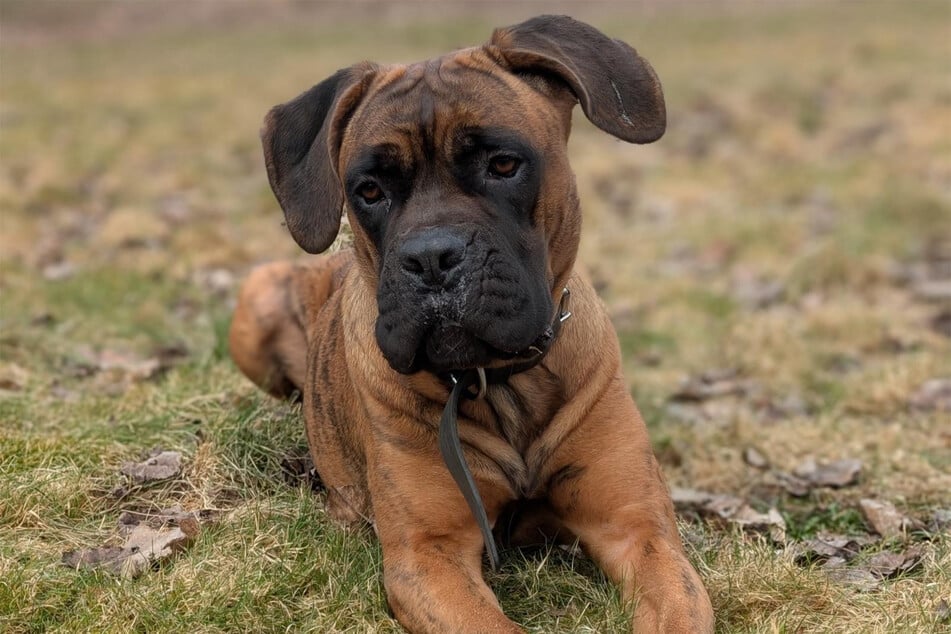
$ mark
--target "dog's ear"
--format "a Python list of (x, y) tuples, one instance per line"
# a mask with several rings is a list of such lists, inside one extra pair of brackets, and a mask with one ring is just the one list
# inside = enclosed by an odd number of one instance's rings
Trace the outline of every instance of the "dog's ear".
[(666, 127), (666, 110), (660, 82), (650, 64), (632, 48), (623, 42), (610, 38), (591, 26), (566, 16), (539, 16), (516, 25), (495, 30), (489, 44), (497, 47), (511, 71), (555, 76), (566, 83), (575, 95), (589, 120), (603, 130), (625, 141), (637, 143), (653, 142), (662, 136)]
[(373, 66), (366, 64), (341, 70), (292, 100), (272, 108), (266, 117), (261, 135), (267, 173), (273, 191), (284, 212), (287, 227), (297, 243), (308, 253), (319, 253), (328, 248), (338, 234), (343, 208), (344, 196), (336, 171), (336, 162), (339, 151), (341, 132), (358, 104), (373, 72)]

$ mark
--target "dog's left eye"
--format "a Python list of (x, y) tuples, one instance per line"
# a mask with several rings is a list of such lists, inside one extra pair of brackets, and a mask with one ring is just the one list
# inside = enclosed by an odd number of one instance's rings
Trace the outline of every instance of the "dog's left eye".
[(491, 175), (498, 178), (506, 178), (514, 176), (518, 169), (520, 162), (516, 157), (505, 155), (499, 155), (489, 160), (488, 170)]

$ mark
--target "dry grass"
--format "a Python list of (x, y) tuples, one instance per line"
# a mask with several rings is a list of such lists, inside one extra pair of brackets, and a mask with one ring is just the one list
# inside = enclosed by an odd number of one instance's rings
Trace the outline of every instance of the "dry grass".
[[(484, 40), (494, 25), (516, 21), (537, 9), (495, 5), (480, 15), (460, 5), (441, 18), (423, 5), (359, 8), (351, 19), (341, 6), (223, 9), (210, 2), (158, 20), (152, 4), (115, 18), (108, 3), (61, 15), (52, 3), (5, 2), (0, 50), (0, 627), (5, 631), (399, 631), (382, 598), (378, 548), (370, 535), (345, 533), (326, 522), (318, 495), (282, 483), (281, 458), (304, 443), (299, 410), (258, 395), (228, 362), (224, 340), (235, 283), (256, 261), (298, 256), (267, 186), (256, 134), (265, 110), (343, 66), (363, 58), (404, 62)], [(947, 4), (924, 2), (754, 5), (574, 6), (575, 13), (634, 45), (653, 62), (666, 86), (671, 125), (661, 142), (644, 148), (615, 143), (578, 117), (570, 148), (586, 212), (582, 254), (616, 320), (632, 385), (672, 484), (741, 495), (758, 507), (778, 506), (797, 540), (821, 530), (866, 534), (856, 503), (862, 496), (886, 499), (927, 524), (935, 510), (951, 508), (951, 413), (911, 407), (910, 400), (925, 380), (951, 376), (951, 340), (932, 325), (950, 302), (922, 300), (917, 283), (951, 278), (951, 139), (946, 38), (951, 21)], [(951, 545), (945, 529), (913, 536), (925, 552), (920, 568), (862, 594), (760, 538), (692, 521), (683, 525), (692, 554), (712, 594), (721, 631), (934, 631), (939, 601), (951, 601)], [(627, 615), (615, 592), (586, 559), (555, 549), (504, 555), (503, 569), (490, 578), (508, 613), (533, 631), (622, 632)], [(218, 510), (220, 518), (175, 560), (133, 582), (59, 566), (60, 553), (113, 539), (118, 513), (177, 505)], [(806, 458), (860, 458), (865, 465), (858, 485), (793, 499), (740, 458), (745, 447), (758, 447), (777, 469), (789, 470)], [(753, 387), (744, 394), (686, 406), (668, 401), (684, 376), (715, 368), (735, 368)], [(157, 445), (177, 450), (187, 459), (182, 477), (156, 485), (126, 487), (118, 466)], [(93, 360), (103, 349), (142, 359), (175, 344), (189, 353), (155, 379), (130, 380), (128, 368), (97, 372)], [(903, 544), (888, 541), (862, 555)]]

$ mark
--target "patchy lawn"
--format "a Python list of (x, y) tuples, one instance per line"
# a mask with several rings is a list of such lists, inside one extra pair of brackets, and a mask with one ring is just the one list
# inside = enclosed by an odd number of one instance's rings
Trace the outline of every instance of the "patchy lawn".
[[(945, 3), (867, 3), (644, 7), (640, 10), (579, 5), (574, 13), (633, 45), (653, 63), (666, 87), (670, 130), (655, 146), (637, 147), (613, 141), (578, 116), (570, 147), (586, 213), (582, 255), (615, 319), (630, 382), (678, 500), (688, 549), (711, 593), (721, 631), (924, 632), (951, 628), (951, 139), (947, 36), (951, 13)], [(493, 26), (519, 21), (532, 10), (493, 5), (480, 15), (455, 5), (441, 19), (421, 5), (389, 7), (30, 3), (4, 2), (0, 97), (0, 628), (4, 631), (399, 631), (385, 608), (376, 541), (332, 526), (293, 458), (305, 445), (300, 410), (258, 394), (228, 361), (225, 336), (237, 281), (257, 262), (299, 255), (266, 182), (256, 132), (267, 109), (356, 60), (410, 61), (486, 40)], [(582, 555), (557, 548), (503, 554), (503, 568), (489, 577), (508, 614), (535, 632), (623, 632), (628, 619), (616, 593)], [(145, 530), (187, 532), (169, 557), (126, 576), (61, 566), (62, 553), (122, 544), (137, 522)], [(134, 466), (156, 448), (178, 452), (182, 465), (168, 479), (143, 480)], [(180, 513), (164, 522), (154, 515), (177, 504)]]

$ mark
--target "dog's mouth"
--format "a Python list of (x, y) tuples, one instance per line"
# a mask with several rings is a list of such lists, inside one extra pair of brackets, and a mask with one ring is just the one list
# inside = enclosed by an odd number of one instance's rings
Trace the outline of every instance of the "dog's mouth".
[(457, 323), (449, 322), (436, 326), (423, 338), (418, 355), (424, 357), (426, 369), (441, 372), (498, 366), (518, 356), (520, 351), (503, 349), (480, 338)]

